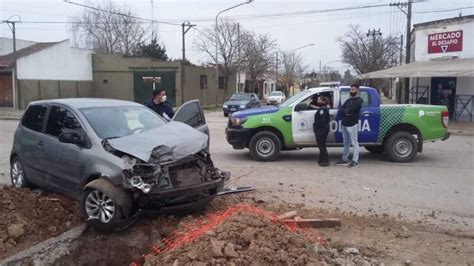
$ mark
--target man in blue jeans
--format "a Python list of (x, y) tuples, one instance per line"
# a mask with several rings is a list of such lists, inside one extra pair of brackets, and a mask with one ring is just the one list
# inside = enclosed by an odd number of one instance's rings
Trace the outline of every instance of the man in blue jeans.
[[(343, 142), (344, 145), (342, 161), (337, 162), (336, 165), (344, 165), (350, 167), (357, 167), (359, 159), (358, 125), (360, 113), (363, 101), (358, 95), (359, 85), (357, 84), (352, 84), (350, 92), (350, 98), (346, 100), (339, 110), (341, 119), (342, 126)], [(354, 146), (353, 147), (353, 156), (351, 161), (349, 161), (350, 145)]]

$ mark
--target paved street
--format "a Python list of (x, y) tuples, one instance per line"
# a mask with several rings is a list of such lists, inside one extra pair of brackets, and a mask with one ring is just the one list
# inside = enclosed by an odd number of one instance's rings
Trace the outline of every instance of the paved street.
[[(415, 162), (406, 164), (395, 164), (362, 150), (360, 167), (356, 169), (333, 166), (326, 168), (321, 168), (316, 164), (317, 152), (314, 148), (282, 153), (281, 157), (277, 162), (267, 163), (252, 161), (247, 150), (234, 150), (226, 143), (224, 131), (226, 120), (220, 112), (206, 114), (211, 133), (211, 150), (214, 161), (219, 168), (232, 171), (232, 183), (239, 185), (251, 185), (262, 192), (262, 196), (270, 199), (274, 197), (282, 198), (291, 203), (302, 203), (309, 207), (319, 207), (363, 214), (388, 214), (418, 221), (422, 220), (445, 226), (467, 230), (474, 230), (474, 138), (467, 136), (452, 136), (447, 142), (426, 143), (424, 153), (419, 154)], [(0, 120), (0, 183), (8, 183), (8, 158), (17, 121)], [(342, 148), (330, 148), (329, 152), (333, 162), (341, 156)]]

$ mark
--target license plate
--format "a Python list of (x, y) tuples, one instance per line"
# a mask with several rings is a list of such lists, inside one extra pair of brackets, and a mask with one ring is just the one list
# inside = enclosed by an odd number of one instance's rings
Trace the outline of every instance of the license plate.
[(230, 108), (231, 111), (236, 111), (236, 108)]

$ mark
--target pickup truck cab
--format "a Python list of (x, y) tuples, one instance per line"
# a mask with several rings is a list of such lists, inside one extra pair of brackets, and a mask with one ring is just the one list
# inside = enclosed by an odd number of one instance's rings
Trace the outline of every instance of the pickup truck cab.
[[(253, 109), (234, 113), (230, 116), (226, 130), (226, 136), (228, 143), (232, 145), (234, 149), (241, 149), (248, 148), (253, 159), (261, 161), (271, 161), (276, 160), (282, 150), (291, 150), (317, 146), (312, 127), (314, 120), (315, 111), (308, 108), (313, 96), (318, 95), (324, 95), (330, 99), (330, 131), (327, 141), (328, 147), (338, 147), (343, 145), (339, 108), (349, 96), (350, 86), (338, 86), (336, 87), (323, 87), (307, 89), (293, 96), (277, 107)], [(423, 143), (439, 140), (445, 140), (450, 137), (447, 129), (449, 118), (448, 109), (444, 106), (405, 104), (401, 105), (381, 105), (379, 96), (376, 89), (369, 87), (360, 87), (359, 94), (363, 101), (359, 122), (359, 133), (358, 138), (361, 146), (365, 146), (367, 150), (373, 153), (385, 153), (392, 162), (408, 162), (414, 160), (418, 152), (423, 152)]]

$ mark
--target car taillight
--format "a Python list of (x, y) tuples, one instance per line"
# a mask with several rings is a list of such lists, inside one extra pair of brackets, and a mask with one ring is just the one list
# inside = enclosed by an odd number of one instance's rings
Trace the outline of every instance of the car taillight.
[(442, 123), (445, 128), (447, 128), (449, 123), (449, 111), (447, 110), (443, 110), (445, 111), (442, 111), (441, 115)]

